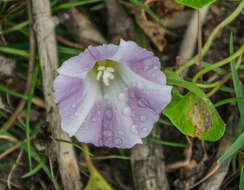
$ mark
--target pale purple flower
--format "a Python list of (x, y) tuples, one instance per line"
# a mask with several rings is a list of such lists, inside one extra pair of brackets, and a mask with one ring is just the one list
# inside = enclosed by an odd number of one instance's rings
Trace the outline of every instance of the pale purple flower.
[(160, 70), (160, 63), (158, 58), (154, 56), (152, 52), (146, 50), (140, 47), (134, 42), (121, 40), (119, 46), (111, 44), (107, 44), (95, 47), (90, 46), (82, 53), (65, 61), (62, 66), (58, 69), (59, 76), (54, 80), (55, 100), (59, 105), (62, 129), (71, 136), (75, 136), (80, 142), (91, 143), (97, 146), (103, 146), (123, 148), (130, 148), (138, 143), (142, 143), (142, 138), (146, 137), (152, 129), (153, 125), (158, 119), (160, 113), (171, 100), (171, 86), (166, 86), (166, 77)]

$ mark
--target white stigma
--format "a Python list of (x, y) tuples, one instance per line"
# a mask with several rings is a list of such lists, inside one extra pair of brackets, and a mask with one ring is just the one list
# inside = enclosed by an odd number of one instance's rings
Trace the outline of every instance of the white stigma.
[(96, 78), (99, 81), (102, 76), (102, 80), (106, 86), (110, 86), (109, 85), (110, 80), (114, 79), (114, 74), (113, 76), (114, 68), (110, 67), (99, 66), (97, 69), (98, 71)]

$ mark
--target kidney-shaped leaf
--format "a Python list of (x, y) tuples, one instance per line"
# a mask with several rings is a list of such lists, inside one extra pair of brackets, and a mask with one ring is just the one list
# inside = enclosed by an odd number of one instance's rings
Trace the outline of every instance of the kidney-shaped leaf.
[(216, 1), (217, 0), (175, 0), (176, 2), (184, 5), (190, 7), (197, 9), (201, 8), (212, 3)]
[(209, 99), (204, 97), (200, 97), (190, 92), (183, 97), (175, 88), (172, 92), (172, 100), (170, 104), (165, 108), (163, 112), (180, 131), (184, 134), (192, 137), (196, 137), (202, 140), (212, 141), (216, 141), (222, 137), (224, 133), (225, 129), (225, 124), (218, 113), (214, 106)]

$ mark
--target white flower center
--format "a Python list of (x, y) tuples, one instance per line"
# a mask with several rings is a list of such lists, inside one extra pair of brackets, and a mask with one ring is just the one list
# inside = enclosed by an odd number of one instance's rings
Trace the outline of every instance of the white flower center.
[(113, 76), (114, 68), (110, 67), (100, 66), (97, 68), (98, 72), (96, 78), (98, 81), (102, 78), (103, 83), (107, 86), (109, 86), (109, 84), (110, 80), (114, 79), (114, 74)]

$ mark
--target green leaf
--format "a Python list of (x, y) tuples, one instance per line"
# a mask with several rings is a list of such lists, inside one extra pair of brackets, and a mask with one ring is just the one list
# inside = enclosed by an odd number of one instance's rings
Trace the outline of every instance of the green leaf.
[(83, 190), (112, 190), (111, 186), (110, 186), (102, 176), (95, 168), (95, 167), (90, 171), (91, 173), (91, 175), (87, 185), (85, 189)]
[(175, 0), (177, 3), (182, 4), (189, 7), (197, 9), (201, 8), (210, 4), (216, 1), (217, 0)]
[(167, 80), (167, 84), (169, 85), (173, 85), (182, 87), (187, 89), (198, 96), (203, 98), (207, 98), (207, 96), (200, 88), (195, 85), (195, 83), (186, 81), (182, 79), (179, 75), (172, 71), (168, 70), (164, 70), (163, 72), (165, 73)]
[(207, 97), (200, 97), (191, 92), (183, 96), (175, 89), (173, 89), (172, 94), (172, 99), (170, 104), (163, 110), (163, 114), (165, 114), (177, 128), (184, 134), (192, 137), (196, 137), (202, 140), (212, 141), (216, 141), (220, 139), (223, 135), (225, 130), (225, 124), (219, 115), (213, 104), (211, 102)]

